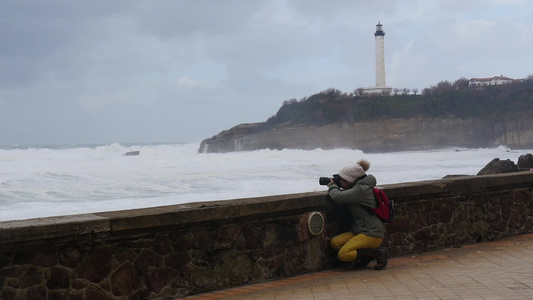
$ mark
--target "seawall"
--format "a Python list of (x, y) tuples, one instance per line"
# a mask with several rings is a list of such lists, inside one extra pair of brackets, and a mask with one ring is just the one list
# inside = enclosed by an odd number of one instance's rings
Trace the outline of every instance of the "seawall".
[[(329, 201), (326, 192), (317, 192), (235, 200), (196, 203), (141, 209), (4, 222), (0, 222), (0, 299), (77, 299), (81, 300), (116, 299), (171, 299), (199, 293), (306, 273), (335, 267), (336, 259), (328, 244), (332, 236), (346, 229), (348, 223), (343, 208)], [(388, 225), (388, 236), (384, 243), (393, 257), (447, 247), (455, 247), (517, 234), (533, 232), (533, 171), (496, 175), (472, 176), (381, 186), (396, 203), (396, 219)]]
[(530, 112), (512, 114), (496, 119), (455, 119), (433, 118), (390, 119), (365, 122), (334, 124), (323, 126), (298, 126), (284, 125), (269, 129), (265, 129), (264, 123), (241, 124), (202, 141), (198, 151), (202, 153), (209, 153), (256, 150), (261, 149), (314, 149), (318, 148), (327, 149), (339, 148), (358, 149), (367, 152), (407, 151), (436, 149), (446, 147), (465, 147), (472, 148), (505, 146), (518, 149), (533, 148), (533, 118), (529, 118)]

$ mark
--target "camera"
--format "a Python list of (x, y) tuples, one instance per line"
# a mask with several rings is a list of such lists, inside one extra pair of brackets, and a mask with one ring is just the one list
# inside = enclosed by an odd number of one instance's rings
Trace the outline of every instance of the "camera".
[(340, 175), (336, 174), (335, 174), (331, 177), (333, 178), (325, 177), (320, 177), (319, 180), (319, 184), (322, 185), (328, 185), (331, 181), (332, 180), (336, 185), (341, 186), (341, 179)]

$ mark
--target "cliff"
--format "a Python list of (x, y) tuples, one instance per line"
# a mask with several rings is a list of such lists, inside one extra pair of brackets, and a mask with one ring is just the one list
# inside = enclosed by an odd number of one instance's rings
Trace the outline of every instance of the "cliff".
[(366, 152), (409, 151), (434, 149), (446, 147), (467, 147), (472, 148), (506, 146), (513, 148), (533, 148), (533, 119), (530, 112), (504, 114), (497, 118), (424, 118), (390, 119), (349, 123), (345, 122), (320, 126), (296, 125), (281, 124), (269, 129), (264, 123), (241, 124), (202, 141), (199, 148), (199, 153), (212, 153), (266, 149), (313, 149), (320, 148), (324, 149), (343, 148), (359, 149)]

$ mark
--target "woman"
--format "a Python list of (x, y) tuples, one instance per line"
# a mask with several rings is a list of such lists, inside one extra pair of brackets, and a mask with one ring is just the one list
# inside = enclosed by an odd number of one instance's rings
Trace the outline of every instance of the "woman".
[(330, 241), (331, 247), (338, 251), (338, 260), (345, 262), (356, 262), (356, 265), (365, 266), (372, 260), (376, 259), (377, 263), (374, 269), (381, 270), (385, 268), (387, 264), (387, 249), (379, 248), (385, 235), (385, 225), (376, 217), (371, 208), (375, 208), (377, 204), (371, 187), (376, 187), (376, 178), (372, 175), (367, 175), (366, 172), (370, 167), (370, 163), (365, 160), (361, 160), (357, 164), (344, 167), (338, 174), (341, 180), (336, 182), (332, 179), (328, 186), (329, 190), (327, 194), (337, 203), (346, 205), (352, 217), (352, 223), (351, 230), (336, 236)]

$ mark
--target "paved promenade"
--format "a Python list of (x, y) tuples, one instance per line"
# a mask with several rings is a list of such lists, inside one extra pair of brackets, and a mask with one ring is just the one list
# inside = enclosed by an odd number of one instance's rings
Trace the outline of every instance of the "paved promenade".
[(495, 241), (436, 251), (411, 256), (389, 259), (389, 266), (383, 271), (374, 271), (372, 262), (366, 269), (337, 269), (320, 272), (264, 283), (240, 287), (207, 294), (198, 295), (185, 298), (197, 300), (218, 299), (242, 299), (273, 300), (298, 299), (456, 299), (533, 299), (533, 234), (526, 234)]

